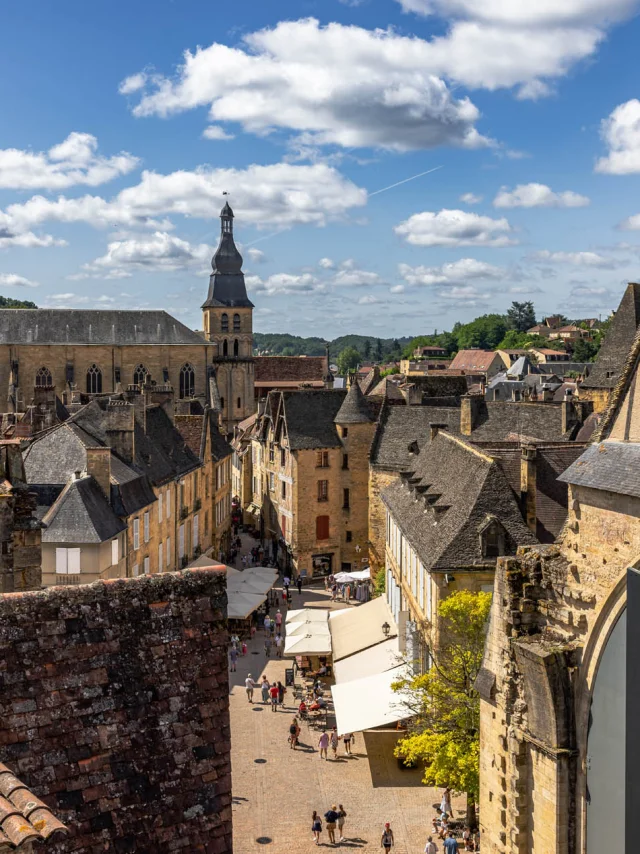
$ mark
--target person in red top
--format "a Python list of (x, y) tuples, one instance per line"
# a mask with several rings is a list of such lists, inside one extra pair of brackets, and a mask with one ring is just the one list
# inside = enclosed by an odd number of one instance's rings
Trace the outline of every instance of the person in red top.
[(271, 706), (272, 712), (277, 712), (277, 708), (279, 695), (279, 689), (276, 682), (274, 682), (269, 690), (271, 701)]

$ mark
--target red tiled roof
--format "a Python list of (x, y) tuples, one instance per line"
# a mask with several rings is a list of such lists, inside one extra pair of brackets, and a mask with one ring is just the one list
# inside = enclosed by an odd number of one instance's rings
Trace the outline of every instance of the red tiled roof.
[(10, 850), (23, 850), (29, 843), (46, 841), (53, 837), (58, 838), (67, 833), (66, 827), (54, 816), (45, 803), (38, 799), (11, 771), (8, 767), (0, 763), (0, 851), (5, 850), (5, 845)]
[(493, 351), (488, 351), (476, 349), (472, 350), (462, 350), (457, 353), (450, 366), (451, 370), (467, 370), (484, 371), (488, 370), (495, 359), (497, 354)]
[(322, 381), (326, 371), (326, 357), (255, 356), (255, 383), (303, 382)]

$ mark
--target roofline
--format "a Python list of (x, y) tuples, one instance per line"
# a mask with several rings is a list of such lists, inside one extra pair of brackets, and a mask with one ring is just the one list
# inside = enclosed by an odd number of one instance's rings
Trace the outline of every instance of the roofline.
[(438, 431), (438, 436), (442, 435), (446, 439), (457, 444), (464, 449), (474, 454), (486, 462), (492, 464), (496, 462), (493, 458), (485, 454), (466, 441), (450, 433), (447, 430), (443, 429)]
[(596, 443), (606, 439), (623, 402), (634, 373), (637, 368), (640, 357), (640, 325), (634, 337), (633, 342), (617, 383), (612, 392), (610, 400), (601, 423), (594, 432), (591, 442)]

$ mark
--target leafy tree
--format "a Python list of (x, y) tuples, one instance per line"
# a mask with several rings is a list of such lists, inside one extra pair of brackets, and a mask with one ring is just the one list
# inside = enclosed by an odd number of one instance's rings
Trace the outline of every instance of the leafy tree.
[(458, 349), (479, 349), (494, 350), (504, 337), (507, 330), (507, 323), (504, 315), (494, 314), (484, 315), (465, 325), (455, 324), (453, 332), (457, 339)]
[(573, 361), (580, 362), (592, 362), (595, 358), (599, 349), (599, 344), (594, 341), (588, 341), (583, 339), (579, 339), (574, 343), (573, 356), (572, 355)]
[(562, 350), (563, 346), (562, 342), (558, 339), (551, 340), (539, 335), (525, 333), (514, 330), (508, 330), (502, 340), (498, 345), (498, 349), (527, 349), (531, 347), (541, 347)]
[(375, 575), (373, 581), (374, 595), (379, 596), (384, 594), (386, 590), (386, 571), (384, 567), (381, 567)]
[(513, 301), (510, 308), (507, 311), (507, 321), (509, 328), (518, 332), (525, 332), (536, 324), (534, 304), (530, 301), (522, 302)]
[(363, 354), (365, 359), (369, 361), (371, 354), (371, 341), (368, 339), (366, 339), (363, 346)]
[(338, 373), (344, 377), (350, 371), (356, 369), (361, 359), (359, 351), (352, 347), (347, 347), (340, 352), (337, 361)]
[(25, 300), (19, 300), (8, 297), (0, 296), (0, 308), (15, 308), (36, 309), (37, 306), (34, 302)]
[(479, 725), (480, 709), (479, 696), (474, 686), (483, 658), (486, 626), (491, 602), (491, 594), (486, 592), (457, 591), (443, 600), (438, 607), (441, 631), (438, 645), (431, 644), (432, 662), (428, 673), (399, 681), (393, 685), (394, 690), (399, 691), (412, 716), (407, 735), (398, 743), (395, 753), (408, 764), (425, 763), (423, 782), (430, 786), (450, 786), (453, 790), (467, 793), (467, 821), (475, 826), (475, 806), (479, 792)]
[(377, 338), (375, 346), (375, 358), (378, 362), (382, 361), (383, 356), (382, 349), (382, 344), (381, 339)]

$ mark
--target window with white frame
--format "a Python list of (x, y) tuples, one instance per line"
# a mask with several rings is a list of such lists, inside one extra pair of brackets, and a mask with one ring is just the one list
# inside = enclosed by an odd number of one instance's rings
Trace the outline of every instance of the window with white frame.
[(112, 552), (111, 557), (112, 565), (116, 565), (119, 561), (119, 538), (116, 537), (115, 539), (111, 541), (111, 548)]
[(169, 536), (166, 541), (166, 563), (167, 567), (171, 566), (172, 559), (171, 554), (171, 537)]
[(139, 566), (137, 563), (133, 565), (132, 573), (134, 577), (137, 577), (139, 574)]
[(158, 496), (158, 522), (162, 524), (163, 518), (163, 495), (161, 492)]
[(56, 574), (67, 575), (80, 574), (80, 548), (56, 548)]
[(144, 574), (149, 574), (150, 570), (150, 559), (148, 556), (144, 558), (144, 564), (143, 562), (144, 570)]
[(197, 548), (198, 544), (199, 526), (199, 515), (194, 515), (192, 522), (192, 545), (193, 549)]
[(139, 525), (139, 518), (135, 518), (133, 521), (133, 546), (134, 550), (138, 549), (140, 544)]
[(178, 553), (180, 560), (184, 556), (185, 552), (185, 529), (184, 524), (179, 527), (179, 534)]
[(171, 515), (171, 492), (169, 487), (166, 493), (166, 499), (165, 503), (166, 507), (166, 519), (170, 519)]
[(158, 571), (161, 572), (163, 567), (163, 545), (162, 541), (161, 541), (158, 546)]
[(150, 534), (150, 516), (149, 511), (145, 511), (143, 519), (144, 525), (143, 524), (144, 530), (144, 542), (147, 543), (149, 542)]

